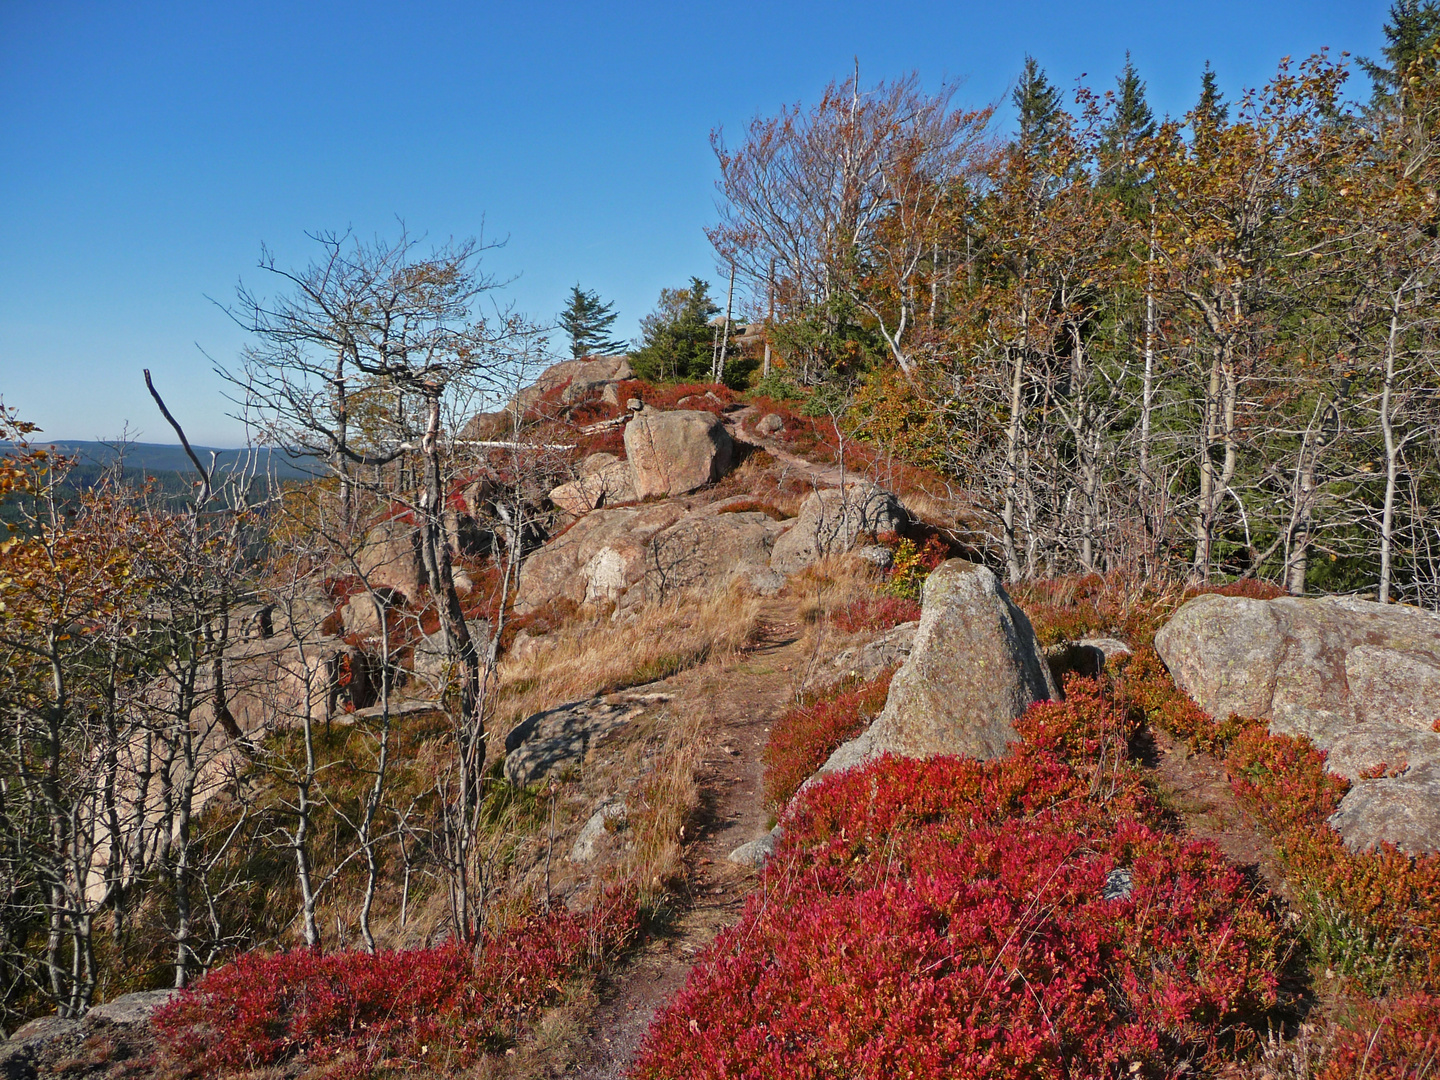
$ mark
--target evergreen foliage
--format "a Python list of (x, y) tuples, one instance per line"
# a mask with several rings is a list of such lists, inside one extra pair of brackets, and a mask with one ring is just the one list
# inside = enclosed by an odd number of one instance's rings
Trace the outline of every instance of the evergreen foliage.
[(576, 359), (588, 356), (606, 356), (624, 353), (628, 343), (608, 337), (617, 316), (611, 304), (603, 303), (596, 292), (582, 290), (578, 283), (572, 289), (567, 306), (558, 317), (559, 324), (569, 337), (571, 356)]
[(1012, 94), (1012, 101), (1017, 111), (1019, 141), (1024, 146), (1030, 146), (1043, 155), (1049, 146), (1061, 117), (1062, 110), (1060, 90), (1050, 84), (1043, 70), (1033, 56), (1026, 55), (1020, 80)]
[(1389, 18), (1383, 29), (1388, 44), (1381, 50), (1385, 63), (1361, 58), (1358, 63), (1373, 82), (1372, 107), (1381, 110), (1393, 104), (1405, 84), (1407, 72), (1413, 64), (1424, 59), (1440, 42), (1440, 5), (1434, 0), (1395, 0), (1390, 9)]
[(642, 337), (641, 346), (631, 354), (631, 364), (638, 376), (653, 381), (710, 381), (711, 367), (716, 346), (715, 329), (708, 321), (721, 311), (710, 295), (708, 283), (693, 276), (687, 288), (662, 289), (656, 309), (641, 321)]

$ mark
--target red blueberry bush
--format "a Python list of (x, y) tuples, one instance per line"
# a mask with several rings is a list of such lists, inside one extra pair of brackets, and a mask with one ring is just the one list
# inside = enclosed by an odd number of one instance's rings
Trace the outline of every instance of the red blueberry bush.
[(637, 910), (629, 896), (614, 896), (585, 917), (558, 910), (548, 915), (533, 915), (471, 949), (456, 943), (421, 949), (366, 953), (299, 950), (269, 955), (251, 953), (209, 973), (155, 1014), (154, 1025), (168, 1057), (204, 1075), (271, 1066), (295, 1060), (327, 1067), (326, 1076), (370, 1076), (375, 1069), (407, 1070), (419, 1066), (462, 1067), (485, 1051), (503, 1047), (517, 1035), (519, 1026), (537, 1009), (556, 1002), (568, 978), (591, 969), (633, 939), (638, 927)]
[(1188, 843), (1158, 830), (1158, 812), (1128, 762), (1097, 768), (1133, 720), (1127, 710), (1106, 701), (1098, 685), (1075, 679), (1069, 702), (1032, 709), (1020, 726), (1026, 741), (1003, 761), (884, 759), (807, 789), (785, 819), (785, 837), (739, 922), (706, 951), (684, 990), (651, 1029), (634, 1072), (636, 1077), (952, 1077), (1168, 1076), (1212, 1062), (1246, 1025), (1263, 1025), (1275, 1004), (1285, 941), (1276, 920), (1245, 879), (1208, 844)]
[(904, 597), (878, 595), (861, 597), (835, 612), (831, 617), (833, 626), (845, 633), (881, 632), (906, 622), (918, 620), (921, 612), (919, 603), (913, 599)]
[(763, 752), (765, 797), (767, 805), (777, 810), (785, 805), (804, 781), (843, 743), (859, 734), (884, 706), (893, 671), (886, 671), (875, 679), (841, 691), (830, 691), (786, 712), (773, 724), (769, 740)]

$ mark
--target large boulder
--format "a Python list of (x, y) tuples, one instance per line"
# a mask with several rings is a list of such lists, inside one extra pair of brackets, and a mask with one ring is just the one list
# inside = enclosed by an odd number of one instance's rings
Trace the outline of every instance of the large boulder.
[[(1351, 846), (1362, 849), (1384, 838), (1412, 852), (1440, 850), (1440, 733), (1433, 729), (1440, 712), (1440, 616), (1414, 608), (1343, 598), (1281, 598), (1267, 601), (1207, 594), (1187, 602), (1155, 637), (1156, 648), (1177, 683), (1206, 711), (1220, 719), (1235, 714), (1267, 720), (1271, 733), (1306, 737), (1329, 754), (1327, 766), (1353, 783), (1333, 822)], [(1382, 765), (1388, 776), (1372, 776)]]
[(892, 680), (884, 709), (864, 734), (836, 750), (820, 773), (849, 768), (887, 753), (920, 758), (956, 754), (985, 759), (1000, 757), (1018, 736), (1013, 724), (1034, 701), (1059, 698), (1028, 618), (1009, 598), (1001, 583), (988, 568), (956, 559), (948, 561), (930, 575), (922, 589), (922, 615), (908, 657)]
[(550, 492), (549, 499), (557, 509), (577, 517), (602, 507), (636, 500), (633, 470), (629, 462), (608, 454), (593, 454), (583, 462), (577, 479), (556, 487)]
[(576, 359), (559, 362), (545, 369), (530, 386), (521, 390), (507, 408), (518, 409), (522, 414), (529, 411), (544, 395), (564, 385), (560, 397), (562, 404), (571, 404), (581, 401), (609, 384), (634, 379), (634, 374), (626, 356)]
[(895, 495), (867, 482), (851, 482), (840, 488), (820, 489), (807, 497), (791, 527), (777, 543), (771, 559), (771, 567), (788, 575), (803, 569), (827, 554), (843, 553), (885, 532), (896, 532), (903, 528), (908, 518)]
[(702, 411), (660, 411), (647, 408), (635, 413), (625, 428), (624, 439), (626, 454), (633, 469), (636, 498), (685, 494), (721, 479), (729, 469), (733, 458), (733, 443), (721, 420), (713, 413)]
[(420, 556), (418, 528), (398, 517), (375, 525), (366, 535), (356, 559), (360, 572), (372, 589), (387, 588), (401, 593), (407, 601), (416, 601), (421, 591), (424, 573)]
[(728, 512), (735, 499), (701, 506), (687, 500), (674, 500), (633, 507), (595, 510), (583, 517), (560, 536), (528, 557), (522, 565), (516, 608), (522, 614), (562, 597), (578, 604), (609, 600), (628, 608), (647, 600), (659, 600), (681, 589), (722, 586), (737, 575), (750, 580), (767, 573), (771, 552), (785, 525), (760, 512)]

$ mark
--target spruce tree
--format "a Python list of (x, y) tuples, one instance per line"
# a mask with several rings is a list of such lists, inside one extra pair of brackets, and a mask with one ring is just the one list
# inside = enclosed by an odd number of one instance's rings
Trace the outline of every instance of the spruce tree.
[(611, 305), (602, 302), (597, 293), (582, 290), (577, 282), (572, 289), (567, 307), (558, 317), (559, 326), (569, 335), (572, 358), (615, 355), (626, 352), (627, 346), (625, 342), (608, 338), (610, 328), (618, 317)]
[(1050, 84), (1044, 72), (1033, 57), (1026, 54), (1022, 76), (1012, 95), (1012, 100), (1017, 110), (1019, 129), (1019, 140), (1022, 146), (1044, 155), (1054, 134), (1061, 116), (1060, 91)]
[(1361, 58), (1358, 63), (1373, 81), (1372, 107), (1379, 110), (1389, 107), (1397, 98), (1410, 68), (1440, 44), (1440, 5), (1434, 0), (1396, 0), (1390, 8), (1389, 20), (1382, 29), (1388, 44), (1381, 50), (1386, 63)]
[(1117, 81), (1117, 93), (1114, 112), (1105, 130), (1100, 148), (1104, 182), (1118, 191), (1126, 202), (1132, 202), (1142, 181), (1139, 171), (1133, 163), (1139, 142), (1155, 133), (1154, 116), (1145, 99), (1145, 83), (1140, 79), (1127, 50), (1125, 65)]
[(1191, 127), (1196, 149), (1202, 153), (1207, 153), (1214, 148), (1215, 134), (1228, 123), (1229, 107), (1218, 87), (1215, 74), (1207, 60), (1202, 76), (1202, 85), (1199, 99), (1191, 115)]
[(662, 290), (657, 309), (641, 321), (642, 344), (630, 357), (632, 366), (640, 377), (656, 381), (677, 380), (709, 380), (714, 347), (714, 328), (707, 321), (722, 310), (710, 297), (708, 283), (692, 276), (688, 288)]

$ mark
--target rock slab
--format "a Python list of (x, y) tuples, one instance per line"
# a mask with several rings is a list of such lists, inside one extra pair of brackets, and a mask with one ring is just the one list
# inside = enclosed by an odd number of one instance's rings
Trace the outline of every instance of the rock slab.
[(517, 787), (526, 787), (570, 766), (582, 763), (594, 743), (644, 712), (644, 705), (607, 703), (601, 697), (565, 705), (530, 716), (510, 731), (505, 740), (506, 753), (504, 771), (507, 779)]
[(952, 558), (929, 576), (922, 590), (922, 613), (908, 657), (892, 680), (885, 707), (865, 733), (835, 751), (819, 773), (850, 768), (887, 753), (920, 758), (954, 754), (986, 759), (1000, 757), (1017, 737), (1013, 724), (1034, 701), (1059, 698), (1028, 618), (1010, 599), (999, 580), (987, 567)]
[[(1440, 616), (1415, 608), (1346, 598), (1280, 598), (1267, 601), (1207, 594), (1185, 603), (1155, 637), (1156, 649), (1177, 683), (1206, 711), (1220, 719), (1235, 714), (1267, 720), (1272, 734), (1306, 737), (1329, 754), (1327, 766), (1353, 783), (1332, 822), (1352, 848), (1364, 849), (1384, 839), (1411, 853), (1440, 850), (1440, 734), (1434, 727), (1440, 712)], [(1381, 766), (1389, 776), (1366, 778), (1363, 774)]]
[(851, 482), (841, 488), (821, 489), (807, 497), (792, 525), (776, 543), (770, 562), (772, 568), (784, 574), (799, 572), (825, 555), (843, 553), (883, 533), (900, 531), (909, 519), (894, 494), (867, 482)]

